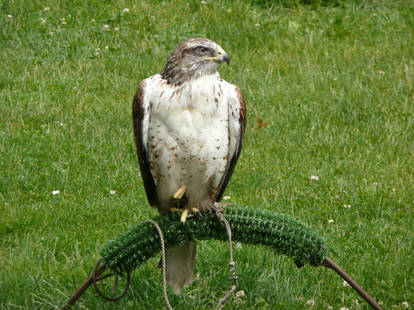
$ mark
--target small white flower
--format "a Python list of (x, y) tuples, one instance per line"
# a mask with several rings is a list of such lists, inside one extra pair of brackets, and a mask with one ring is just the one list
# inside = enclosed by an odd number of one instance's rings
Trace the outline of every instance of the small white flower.
[(63, 127), (64, 125), (64, 123), (60, 122), (59, 125)]
[(347, 307), (341, 307), (340, 310), (349, 310), (349, 308)]
[(122, 11), (122, 13), (129, 13), (130, 9), (129, 11), (129, 8), (124, 8)]
[(375, 17), (379, 16), (375, 13), (372, 15)]
[(208, 2), (204, 1), (201, 1), (201, 4), (206, 4)]
[(105, 50), (109, 50), (109, 47), (107, 46), (105, 46)]
[(116, 193), (116, 191), (114, 190), (110, 190), (110, 194), (113, 195), (117, 194)]
[(319, 177), (314, 175), (312, 175), (311, 178), (311, 180), (315, 180), (315, 181), (319, 180)]
[(377, 72), (381, 75), (385, 75), (385, 72), (381, 70), (380, 70)]
[(334, 220), (333, 219), (329, 219), (328, 222), (329, 224), (334, 223)]
[(308, 306), (313, 307), (315, 303), (316, 302), (312, 299), (311, 299), (307, 301), (306, 304)]
[(46, 20), (44, 18), (40, 18), (40, 24), (42, 25), (46, 24)]
[(374, 182), (373, 184), (374, 186), (378, 186), (378, 182)]
[(237, 242), (236, 245), (236, 249), (240, 250), (242, 247), (242, 243), (241, 242)]
[(394, 192), (398, 191), (397, 190), (395, 187), (391, 190)]
[(50, 7), (46, 7), (42, 10), (46, 12), (50, 10)]
[(402, 307), (405, 308), (409, 308), (409, 305), (407, 301), (403, 301), (405, 302), (402, 302)]
[(14, 18), (13, 17), (13, 16), (9, 14), (6, 16), (10, 19)]
[(97, 50), (95, 53), (96, 58), (98, 55), (99, 57), (99, 52)]
[(65, 18), (61, 18), (61, 24), (65, 25), (66, 24), (68, 23), (65, 21)]
[(119, 32), (119, 27), (115, 27), (114, 30), (115, 32)]
[(255, 24), (256, 27), (260, 27), (260, 24), (258, 23)]
[(343, 281), (343, 287), (349, 287), (351, 286), (347, 283), (349, 282)]
[(53, 192), (52, 190), (52, 195), (56, 195), (60, 194), (60, 191), (58, 190), (54, 190)]
[(345, 203), (344, 208), (349, 209), (351, 208), (351, 205), (347, 204), (346, 205)]
[(110, 30), (110, 26), (106, 24), (105, 24), (102, 29), (105, 31), (109, 31)]
[(301, 25), (293, 21), (289, 21), (288, 25), (289, 29), (295, 31), (299, 29), (300, 26)]
[(241, 290), (236, 292), (236, 297), (240, 297), (238, 298), (243, 297), (245, 296), (245, 294), (244, 290)]
[(328, 310), (333, 310), (333, 307), (332, 306), (328, 306)]
[(232, 198), (229, 196), (225, 196), (221, 199), (225, 200), (229, 200)]

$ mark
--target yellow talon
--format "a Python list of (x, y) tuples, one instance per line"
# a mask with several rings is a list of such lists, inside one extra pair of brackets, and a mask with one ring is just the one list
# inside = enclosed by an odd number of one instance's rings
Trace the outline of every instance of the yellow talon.
[(182, 211), (181, 220), (180, 218), (181, 223), (185, 224), (187, 216), (188, 216), (189, 211), (188, 209), (184, 209), (183, 213)]
[(200, 212), (197, 208), (189, 207), (187, 205), (187, 207), (180, 209), (182, 208), (176, 208), (174, 207), (170, 208), (170, 211), (173, 212), (182, 212), (180, 220), (182, 224), (185, 224), (187, 218), (190, 212), (190, 211), (199, 217), (202, 217)]
[(186, 190), (186, 186), (184, 185), (182, 186), (174, 193), (173, 198), (177, 200), (182, 198)]

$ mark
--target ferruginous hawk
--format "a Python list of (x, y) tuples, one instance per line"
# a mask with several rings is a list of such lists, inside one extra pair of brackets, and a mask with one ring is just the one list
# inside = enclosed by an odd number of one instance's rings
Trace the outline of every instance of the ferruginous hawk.
[[(221, 62), (229, 63), (229, 56), (218, 44), (206, 38), (194, 38), (181, 43), (169, 56), (162, 72), (143, 80), (140, 84), (133, 101), (133, 119), (135, 140), (141, 173), (147, 197), (151, 206), (158, 208), (159, 212), (182, 211), (181, 221), (184, 223), (189, 212), (196, 213), (214, 209), (214, 203), (220, 200), (232, 174), (240, 154), (245, 131), (246, 109), (243, 96), (239, 88), (221, 79), (217, 69)], [(168, 248), (166, 254), (167, 280), (175, 292), (179, 292), (183, 286), (191, 282), (194, 274), (196, 247), (194, 241), (185, 244)]]

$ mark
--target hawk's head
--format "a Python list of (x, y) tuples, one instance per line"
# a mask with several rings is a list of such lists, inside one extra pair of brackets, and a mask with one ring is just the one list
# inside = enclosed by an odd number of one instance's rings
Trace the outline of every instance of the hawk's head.
[(229, 56), (217, 43), (205, 38), (193, 38), (181, 43), (168, 57), (166, 66), (161, 73), (162, 78), (166, 80), (169, 84), (180, 85), (186, 81), (206, 75), (215, 73), (220, 63), (224, 61), (229, 65)]

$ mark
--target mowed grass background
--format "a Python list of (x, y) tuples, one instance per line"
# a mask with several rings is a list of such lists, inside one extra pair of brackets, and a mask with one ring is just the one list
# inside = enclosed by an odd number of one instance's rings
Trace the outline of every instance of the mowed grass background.
[[(352, 1), (336, 6), (330, 5), (237, 1), (15, 1), (0, 2), (0, 152), (0, 309), (58, 309), (88, 276), (104, 241), (157, 213), (148, 206), (139, 172), (132, 132), (131, 102), (139, 81), (161, 71), (169, 53), (180, 42), (191, 37), (207, 37), (219, 43), (231, 56), (231, 65), (219, 68), (223, 78), (240, 86), (245, 96), (248, 109), (247, 131), (242, 155), (226, 193), (232, 202), (291, 215), (311, 226), (328, 240), (329, 254), (388, 310), (414, 306), (414, 215), (414, 3), (410, 1)], [(307, 266), (298, 270), (290, 258), (277, 256), (270, 249), (244, 245), (234, 250), (243, 296), (233, 299), (227, 309), (304, 309), (314, 302), (313, 309), (369, 309), (363, 300), (336, 275), (329, 270)], [(211, 309), (228, 288), (227, 244), (211, 241), (199, 244), (197, 263), (198, 280), (179, 296), (169, 295), (175, 309)], [(131, 289), (126, 297), (115, 303), (104, 302), (90, 288), (76, 304), (75, 309), (162, 309), (161, 276), (156, 257), (133, 273)]]

